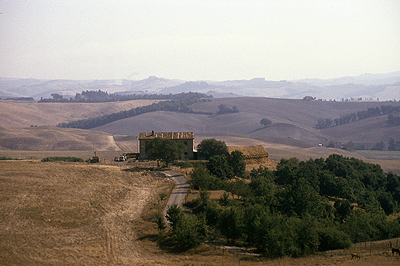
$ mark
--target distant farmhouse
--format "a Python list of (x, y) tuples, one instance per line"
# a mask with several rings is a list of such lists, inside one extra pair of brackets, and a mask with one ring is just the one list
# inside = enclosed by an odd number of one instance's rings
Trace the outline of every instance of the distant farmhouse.
[(140, 156), (141, 159), (147, 159), (146, 147), (148, 143), (152, 140), (156, 138), (167, 139), (175, 140), (185, 145), (186, 146), (185, 157), (190, 160), (194, 159), (194, 132), (158, 132), (151, 131), (153, 132), (144, 132), (139, 134), (139, 138)]

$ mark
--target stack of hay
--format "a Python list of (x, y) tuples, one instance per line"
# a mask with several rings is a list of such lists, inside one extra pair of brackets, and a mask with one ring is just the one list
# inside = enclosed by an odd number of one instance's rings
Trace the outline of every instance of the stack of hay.
[(260, 164), (267, 163), (270, 161), (268, 160), (269, 154), (268, 152), (263, 145), (257, 145), (255, 146), (246, 146), (228, 147), (228, 150), (230, 154), (234, 151), (238, 151), (242, 152), (245, 157), (245, 163), (248, 164)]

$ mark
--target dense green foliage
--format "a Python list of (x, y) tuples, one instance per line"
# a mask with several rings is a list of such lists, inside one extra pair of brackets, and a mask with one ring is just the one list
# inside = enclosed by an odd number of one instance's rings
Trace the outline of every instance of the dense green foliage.
[(81, 158), (73, 157), (47, 157), (40, 160), (43, 162), (53, 162), (57, 161), (74, 162), (83, 162), (85, 161)]
[[(198, 217), (194, 215), (184, 213), (177, 205), (173, 205), (168, 208), (166, 217), (171, 226), (171, 228), (166, 235), (161, 234), (162, 237), (158, 240), (163, 244), (170, 249), (174, 249), (177, 251), (184, 251), (191, 248), (195, 247), (199, 245), (206, 239), (207, 233), (207, 228), (206, 224), (205, 217)], [(159, 230), (163, 230), (165, 228), (162, 221), (160, 221), (160, 215), (156, 222), (158, 225)]]
[(66, 99), (62, 95), (56, 94), (51, 94), (52, 98), (41, 98), (40, 102), (46, 103), (47, 102), (60, 102), (64, 103), (75, 102), (82, 102), (87, 103), (104, 102), (125, 101), (134, 100), (141, 100), (145, 99), (154, 100), (176, 100), (194, 98), (212, 98), (212, 96), (196, 92), (192, 92), (175, 94), (128, 94), (116, 93), (110, 94), (106, 92), (99, 90), (98, 91), (94, 90), (86, 90), (81, 93), (77, 93), (74, 98)]
[[(167, 111), (187, 113), (206, 114), (210, 114), (212, 113), (196, 112), (194, 111), (188, 106), (202, 100), (195, 98), (190, 98), (188, 99), (165, 101), (160, 102), (151, 104), (151, 105), (134, 108), (128, 110), (97, 117), (69, 122), (70, 123), (62, 123), (57, 125), (58, 127), (67, 128), (75, 128), (88, 129), (101, 126), (115, 121), (139, 115), (146, 113), (160, 111)], [(209, 100), (205, 99), (207, 101)]]
[(214, 139), (203, 139), (201, 143), (197, 146), (198, 150), (198, 154), (199, 158), (204, 159), (209, 159), (206, 167), (212, 175), (217, 176), (221, 179), (230, 179), (236, 176), (239, 177), (243, 177), (245, 174), (245, 157), (242, 152), (238, 151), (229, 152), (225, 142)]
[(200, 144), (199, 143), (197, 147), (198, 153), (199, 158), (208, 160), (211, 157), (215, 155), (219, 155), (224, 156), (228, 155), (228, 149), (225, 143), (225, 142), (214, 139), (203, 139)]
[[(200, 189), (200, 198), (187, 203), (199, 221), (204, 219), (209, 232), (214, 232), (213, 237), (219, 236), (219, 240), (231, 243), (239, 242), (254, 246), (263, 254), (270, 257), (291, 256), (295, 257), (332, 249), (347, 248), (354, 242), (377, 240), (400, 236), (400, 219), (388, 219), (387, 215), (400, 211), (400, 177), (391, 173), (384, 173), (379, 165), (366, 163), (358, 159), (345, 157), (338, 155), (332, 155), (325, 159), (311, 159), (302, 163), (297, 159), (282, 159), (274, 172), (262, 167), (252, 170), (249, 176), (250, 182), (226, 180), (225, 176), (210, 172), (208, 165), (196, 167), (191, 176), (191, 184), (194, 189)], [(218, 201), (210, 199), (206, 190), (222, 190), (238, 197), (232, 198), (225, 192)]]
[(148, 143), (146, 147), (146, 152), (149, 159), (154, 160), (159, 160), (163, 162), (166, 166), (173, 161), (178, 160), (183, 158), (186, 147), (185, 145), (179, 142), (169, 139), (155, 138)]
[(335, 119), (327, 118), (323, 119), (323, 118), (317, 120), (318, 123), (314, 126), (319, 129), (327, 128), (353, 122), (371, 117), (379, 116), (384, 115), (388, 115), (388, 123), (391, 125), (400, 125), (400, 106), (392, 106), (382, 105), (381, 107), (369, 108), (366, 110), (359, 111), (355, 113), (347, 114)]
[(210, 156), (207, 166), (208, 171), (213, 175), (217, 176), (222, 179), (224, 180), (226, 179), (230, 179), (234, 177), (234, 174), (231, 167), (229, 166), (225, 156), (217, 155), (215, 155), (211, 157)]
[(238, 151), (232, 151), (227, 157), (227, 162), (228, 164), (231, 168), (234, 175), (235, 176), (240, 177), (244, 177), (245, 173), (246, 164), (245, 163), (245, 157), (242, 152)]

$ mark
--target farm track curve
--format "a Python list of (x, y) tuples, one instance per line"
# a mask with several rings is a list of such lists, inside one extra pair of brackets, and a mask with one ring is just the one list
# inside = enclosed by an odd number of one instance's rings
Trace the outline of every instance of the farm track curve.
[(188, 191), (190, 186), (185, 177), (181, 174), (171, 170), (166, 170), (162, 172), (168, 177), (175, 183), (175, 187), (172, 192), (168, 200), (168, 202), (164, 210), (163, 214), (165, 222), (167, 223), (166, 216), (168, 208), (173, 205), (178, 205), (176, 206), (182, 207), (182, 204)]

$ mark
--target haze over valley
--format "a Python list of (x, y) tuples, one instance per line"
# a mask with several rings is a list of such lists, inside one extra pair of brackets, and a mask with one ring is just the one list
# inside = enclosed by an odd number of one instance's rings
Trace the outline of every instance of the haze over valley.
[(173, 80), (153, 76), (142, 80), (129, 80), (125, 79), (115, 80), (55, 80), (21, 79), (0, 78), (0, 98), (27, 97), (32, 97), (37, 100), (43, 97), (48, 98), (54, 93), (62, 95), (66, 98), (74, 97), (78, 93), (88, 90), (101, 90), (109, 93), (126, 94), (174, 94), (191, 91), (212, 95), (216, 98), (225, 97), (238, 97), (243, 96), (300, 99), (307, 95), (311, 95), (317, 99), (332, 100), (340, 101), (346, 99), (378, 100), (385, 101), (400, 99), (400, 71), (384, 74), (367, 74), (350, 77), (341, 77), (333, 79), (315, 79), (271, 81), (264, 78), (256, 78), (248, 80), (206, 81), (195, 81)]

